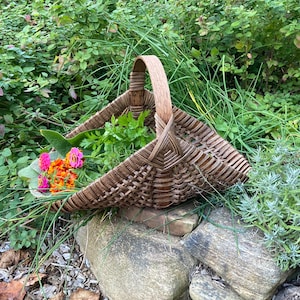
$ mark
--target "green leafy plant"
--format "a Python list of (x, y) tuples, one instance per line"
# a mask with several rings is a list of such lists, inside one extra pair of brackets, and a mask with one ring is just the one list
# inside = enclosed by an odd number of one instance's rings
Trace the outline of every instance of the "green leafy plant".
[(276, 140), (284, 137), (285, 136), (291, 139), (294, 137), (295, 144), (299, 145), (300, 117), (299, 119), (300, 112), (299, 101), (300, 99), (298, 95), (289, 93), (282, 93), (278, 92), (273, 94), (267, 93), (263, 96), (257, 94), (253, 96), (249, 94), (247, 99), (243, 104), (243, 108), (241, 105), (241, 101), (233, 102), (234, 111), (237, 116), (237, 120), (246, 126), (249, 131), (257, 131), (262, 138)]
[(258, 149), (252, 157), (252, 169), (249, 173), (249, 180), (243, 185), (236, 186), (225, 194), (227, 204), (239, 214), (245, 222), (251, 226), (256, 226), (261, 229), (264, 234), (264, 241), (266, 246), (274, 255), (279, 266), (284, 270), (297, 267), (300, 263), (300, 175), (300, 154), (297, 148), (293, 150), (288, 142), (282, 140), (275, 144), (274, 148), (262, 149)]
[(145, 118), (149, 115), (149, 111), (145, 111), (140, 113), (136, 120), (131, 112), (117, 117), (112, 116), (111, 121), (106, 123), (103, 131), (99, 131), (87, 133), (87, 137), (79, 145), (86, 150), (91, 151), (89, 158), (91, 158), (91, 163), (99, 165), (98, 170), (102, 175), (120, 163), (136, 151), (146, 145), (154, 139), (155, 135), (144, 124)]
[(11, 247), (14, 249), (30, 248), (35, 249), (38, 243), (37, 238), (38, 231), (36, 229), (26, 230), (25, 231), (22, 227), (20, 228), (16, 228), (16, 230), (10, 234), (10, 238)]
[(204, 2), (199, 6), (197, 23), (199, 27), (197, 39), (198, 45), (194, 42), (193, 55), (200, 65), (205, 64), (228, 74), (228, 84), (234, 84), (234, 78), (239, 78), (244, 88), (256, 82), (260, 91), (274, 91), (278, 90), (279, 85), (287, 90), (299, 90), (299, 52), (297, 38), (300, 29), (299, 24), (295, 19), (300, 5), (297, 0), (272, 1), (260, 0), (253, 0), (242, 3), (234, 0), (226, 1), (217, 0), (212, 2)]
[(224, 138), (230, 140), (233, 145), (238, 149), (245, 149), (247, 154), (251, 154), (252, 151), (256, 149), (259, 143), (272, 144), (274, 140), (284, 138), (288, 139), (296, 146), (300, 147), (300, 121), (299, 116), (300, 112), (298, 103), (300, 99), (298, 94), (284, 93), (277, 92), (272, 94), (267, 93), (263, 96), (250, 91), (246, 91), (240, 88), (232, 89), (221, 88), (214, 85), (210, 91), (214, 98), (215, 108), (214, 118), (212, 119), (211, 123)]

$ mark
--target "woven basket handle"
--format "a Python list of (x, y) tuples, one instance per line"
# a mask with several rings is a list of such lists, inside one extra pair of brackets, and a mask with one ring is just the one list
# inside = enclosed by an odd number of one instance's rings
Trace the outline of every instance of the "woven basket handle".
[[(136, 58), (130, 78), (131, 105), (134, 106), (143, 106), (144, 99), (143, 96), (145, 81), (145, 73), (147, 68), (149, 74), (152, 86), (155, 103), (156, 114), (155, 118), (156, 126), (156, 133), (158, 141), (151, 154), (148, 160), (153, 161), (160, 151), (167, 148), (171, 150), (175, 153), (180, 156), (182, 155), (182, 150), (174, 134), (173, 127), (174, 120), (170, 92), (166, 75), (161, 61), (155, 55), (148, 55), (146, 56), (140, 56)], [(172, 163), (170, 160), (170, 166)], [(164, 166), (165, 168), (169, 166)]]
[[(161, 62), (156, 56), (152, 55), (148, 55), (146, 56), (140, 56), (136, 58), (131, 75), (130, 80), (130, 91), (132, 92), (143, 91), (145, 82), (145, 72), (147, 67), (150, 78), (152, 86), (155, 99), (156, 112), (160, 118), (167, 124), (172, 115), (172, 107), (169, 87), (168, 82), (163, 66)], [(143, 105), (143, 97), (132, 97), (132, 101), (131, 105)]]

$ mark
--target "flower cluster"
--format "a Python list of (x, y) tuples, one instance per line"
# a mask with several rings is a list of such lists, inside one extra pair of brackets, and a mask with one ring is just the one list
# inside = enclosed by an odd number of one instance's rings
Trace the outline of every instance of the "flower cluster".
[(74, 170), (82, 167), (84, 161), (83, 154), (78, 148), (74, 147), (66, 154), (66, 156), (64, 159), (58, 158), (51, 162), (50, 155), (49, 153), (42, 153), (39, 158), (39, 167), (42, 172), (38, 177), (38, 190), (43, 193), (49, 191), (54, 194), (63, 190), (72, 190), (75, 186), (75, 181), (78, 177), (78, 174)]

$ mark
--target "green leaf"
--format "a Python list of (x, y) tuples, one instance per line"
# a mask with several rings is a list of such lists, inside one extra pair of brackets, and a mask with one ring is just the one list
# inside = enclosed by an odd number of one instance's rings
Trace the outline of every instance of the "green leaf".
[(24, 164), (27, 163), (28, 159), (28, 156), (25, 156), (18, 158), (16, 162), (18, 165)]
[(64, 157), (70, 150), (73, 147), (79, 147), (81, 142), (90, 134), (96, 132), (103, 134), (105, 130), (104, 128), (99, 128), (101, 129), (93, 129), (85, 131), (82, 132), (71, 138), (65, 138), (64, 136), (57, 132), (52, 130), (41, 130), (41, 134), (45, 137), (50, 144), (50, 145), (54, 147), (59, 154)]
[(242, 41), (240, 40), (235, 43), (235, 47), (237, 50), (241, 50), (245, 47), (245, 43)]
[(219, 52), (218, 48), (214, 47), (211, 49), (210, 55), (211, 53), (211, 56), (216, 56), (220, 53)]
[(7, 114), (3, 116), (4, 120), (6, 124), (13, 124), (14, 122), (14, 120), (12, 116), (13, 115)]
[(236, 28), (240, 26), (241, 25), (241, 21), (237, 20), (239, 21), (236, 21), (232, 23), (231, 22), (231, 26), (232, 28)]
[(72, 144), (64, 137), (59, 133), (55, 131), (51, 130), (44, 130), (44, 129), (40, 131), (41, 133), (47, 140), (50, 144), (52, 146), (63, 156), (65, 156), (70, 150), (72, 148)]
[(9, 148), (5, 148), (1, 151), (3, 152), (1, 153), (3, 157), (8, 157), (12, 155), (12, 153), (10, 149)]
[(37, 179), (39, 173), (38, 173), (30, 166), (28, 166), (24, 168), (19, 171), (18, 174), (19, 177), (24, 180), (29, 179), (35, 178)]
[(80, 61), (80, 68), (81, 70), (85, 70), (87, 67), (87, 62), (86, 61), (82, 61), (81, 63)]
[(138, 119), (138, 125), (139, 127), (143, 127), (144, 126), (144, 122), (147, 116), (149, 116), (150, 112), (149, 110), (144, 110), (146, 111), (142, 111), (139, 116)]
[(96, 132), (99, 134), (100, 132), (101, 136), (104, 132), (105, 130), (104, 128), (100, 128), (98, 129), (93, 129), (85, 131), (82, 132), (71, 138), (67, 138), (66, 141), (67, 141), (74, 147), (79, 147), (82, 140), (86, 138), (88, 135), (88, 134)]
[(300, 48), (300, 33), (299, 36), (298, 34), (294, 40), (294, 44), (299, 50)]
[(23, 72), (28, 73), (36, 69), (34, 68), (36, 67), (31, 66), (33, 67), (25, 67), (23, 68)]
[(197, 49), (196, 49), (193, 47), (192, 46), (191, 53), (194, 58), (195, 58), (199, 59), (201, 55), (201, 51)]
[(3, 176), (8, 175), (9, 172), (9, 168), (6, 166), (0, 166), (0, 176)]

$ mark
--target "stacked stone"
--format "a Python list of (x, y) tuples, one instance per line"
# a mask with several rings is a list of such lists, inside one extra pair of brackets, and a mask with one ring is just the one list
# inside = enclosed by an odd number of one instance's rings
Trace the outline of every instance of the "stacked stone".
[(118, 216), (104, 222), (100, 215), (91, 220), (87, 225), (79, 230), (76, 238), (82, 250), (90, 261), (92, 270), (98, 280), (103, 293), (109, 300), (146, 300), (150, 299), (169, 300), (265, 300), (270, 299), (277, 289), (286, 279), (290, 272), (284, 272), (279, 269), (272, 256), (264, 246), (261, 232), (256, 229), (247, 228), (242, 221), (235, 217), (225, 208), (217, 208), (212, 211), (205, 220), (200, 220), (194, 209), (193, 203), (189, 203), (173, 208), (159, 211), (152, 209), (128, 208), (120, 209)]

